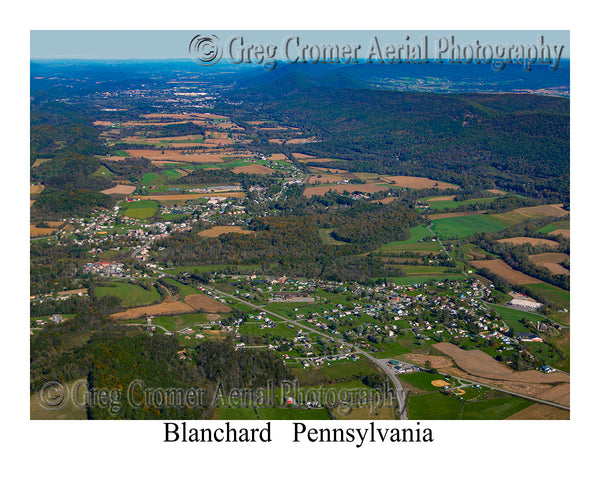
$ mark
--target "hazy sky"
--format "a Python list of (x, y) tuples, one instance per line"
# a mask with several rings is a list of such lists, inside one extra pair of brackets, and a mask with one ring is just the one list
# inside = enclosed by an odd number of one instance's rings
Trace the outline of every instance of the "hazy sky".
[(563, 58), (570, 58), (569, 45), (569, 31), (502, 31), (498, 30), (486, 31), (467, 30), (463, 31), (441, 31), (437, 30), (425, 31), (410, 31), (406, 30), (390, 31), (344, 31), (340, 30), (326, 31), (307, 30), (303, 31), (242, 31), (144, 31), (140, 30), (124, 31), (111, 30), (99, 31), (86, 30), (58, 31), (31, 30), (31, 37), (30, 55), (32, 59), (154, 59), (189, 58), (188, 47), (193, 36), (200, 34), (215, 34), (224, 42), (234, 35), (242, 35), (246, 43), (281, 45), (282, 41), (289, 35), (298, 35), (303, 43), (358, 43), (367, 47), (374, 34), (381, 43), (405, 43), (406, 36), (410, 37), (409, 41), (417, 42), (426, 34), (429, 44), (433, 45), (436, 37), (448, 37), (454, 35), (456, 44), (469, 43), (474, 45), (476, 41), (483, 45), (537, 44), (542, 34), (546, 44), (564, 45)]

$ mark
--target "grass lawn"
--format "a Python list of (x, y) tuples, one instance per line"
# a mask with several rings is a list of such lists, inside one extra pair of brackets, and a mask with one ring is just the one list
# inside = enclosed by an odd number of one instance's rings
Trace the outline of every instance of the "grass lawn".
[[(415, 373), (404, 374), (399, 377), (400, 379), (413, 386), (421, 390), (429, 392), (434, 392), (438, 391), (443, 387), (436, 387), (430, 383), (434, 380), (445, 380), (444, 375), (438, 374), (434, 374), (426, 372), (413, 372)], [(448, 383), (452, 384), (452, 381), (448, 381)]]
[(497, 197), (485, 197), (466, 200), (461, 201), (447, 200), (436, 201), (428, 202), (431, 211), (437, 211), (447, 209), (454, 209), (460, 206), (464, 205), (479, 204), (483, 204), (487, 205), (493, 202)]
[(481, 232), (495, 232), (506, 228), (506, 224), (496, 219), (489, 216), (488, 215), (471, 215), (458, 217), (442, 218), (433, 220), (433, 225), (432, 230), (441, 238), (465, 238)]
[(192, 287), (184, 284), (174, 279), (170, 278), (164, 278), (165, 282), (178, 288), (182, 299), (185, 299), (186, 296), (200, 293), (199, 291)]
[(156, 208), (131, 208), (124, 211), (124, 215), (131, 218), (144, 219), (152, 217), (156, 213)]
[(154, 286), (148, 291), (139, 285), (126, 283), (119, 283), (115, 282), (109, 286), (100, 286), (95, 288), (95, 295), (98, 297), (109, 296), (114, 296), (121, 299), (121, 305), (125, 307), (131, 307), (145, 305), (158, 300), (161, 298)]
[(527, 288), (536, 295), (540, 297), (544, 301), (552, 303), (559, 308), (563, 308), (570, 309), (570, 292), (568, 291), (547, 283), (540, 283), (538, 284), (528, 284)]
[(346, 242), (338, 241), (331, 237), (331, 233), (334, 229), (318, 229), (319, 236), (323, 244), (328, 245), (343, 245), (347, 244)]
[(519, 321), (524, 318), (535, 323), (538, 321), (543, 321), (543, 317), (533, 313), (517, 310), (507, 307), (495, 305), (491, 305), (492, 309), (498, 313), (514, 333), (526, 332), (530, 331)]
[(464, 410), (463, 403), (458, 398), (440, 393), (432, 393), (428, 394), (410, 397), (408, 409), (410, 420), (473, 419), (492, 420), (505, 418), (529, 406), (533, 403), (524, 399), (514, 397), (498, 398), (486, 400), (481, 400), (468, 403), (464, 403)]
[(152, 172), (148, 172), (143, 174), (142, 184), (152, 186), (157, 185), (161, 185), (168, 182), (168, 177), (165, 175), (159, 174)]

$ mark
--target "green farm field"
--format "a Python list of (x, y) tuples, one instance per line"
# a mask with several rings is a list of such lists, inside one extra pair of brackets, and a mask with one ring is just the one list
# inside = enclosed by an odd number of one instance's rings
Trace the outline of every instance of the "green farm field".
[(451, 210), (456, 208), (460, 206), (476, 204), (482, 204), (487, 205), (493, 202), (497, 197), (481, 197), (483, 198), (478, 198), (460, 201), (448, 200), (432, 201), (428, 202), (431, 211), (437, 211), (447, 209)]
[(443, 218), (432, 220), (433, 224), (432, 230), (441, 238), (465, 238), (481, 232), (495, 232), (504, 229), (507, 225), (499, 220), (486, 215), (469, 215), (466, 216)]
[(116, 282), (111, 284), (111, 286), (101, 286), (95, 287), (95, 295), (98, 297), (109, 296), (114, 296), (121, 299), (121, 306), (130, 307), (145, 305), (156, 301), (160, 299), (160, 295), (153, 285), (149, 291), (139, 285)]
[(540, 283), (538, 284), (531, 284), (527, 285), (527, 289), (529, 290), (544, 301), (549, 302), (562, 309), (570, 309), (570, 292), (553, 285), (546, 283)]
[(535, 322), (543, 320), (542, 316), (533, 313), (517, 310), (507, 307), (496, 305), (491, 305), (492, 309), (498, 313), (514, 333), (526, 332), (530, 331), (519, 321), (524, 318), (535, 323)]
[(410, 420), (417, 420), (468, 419), (472, 420), (481, 419), (490, 420), (503, 419), (533, 404), (534, 403), (524, 399), (514, 397), (510, 397), (480, 400), (463, 404), (458, 398), (440, 393), (432, 393), (423, 395), (410, 397), (408, 409)]

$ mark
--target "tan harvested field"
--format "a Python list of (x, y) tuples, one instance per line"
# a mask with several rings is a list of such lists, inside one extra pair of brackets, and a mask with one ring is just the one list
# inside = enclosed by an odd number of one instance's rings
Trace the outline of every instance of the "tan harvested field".
[(125, 185), (121, 184), (116, 186), (109, 189), (103, 190), (100, 192), (108, 195), (113, 194), (123, 194), (128, 195), (134, 192), (137, 187), (134, 185)]
[(427, 201), (427, 202), (446, 201), (451, 201), (455, 199), (456, 197), (456, 195), (451, 195), (449, 196), (441, 196), (432, 198), (428, 200)]
[(347, 170), (339, 169), (335, 168), (319, 167), (309, 167), (309, 171), (323, 172), (335, 174), (343, 173), (347, 173)]
[[(530, 383), (537, 384), (550, 384), (569, 383), (570, 379), (569, 375), (559, 372), (547, 374), (537, 370), (519, 371), (514, 371), (502, 363), (497, 361), (489, 355), (479, 350), (464, 350), (453, 344), (445, 342), (433, 344), (434, 348), (451, 357), (459, 368), (468, 373), (478, 377), (496, 380), (504, 380), (512, 382)], [(554, 396), (557, 398), (563, 396), (568, 388), (568, 384), (565, 390), (565, 386)]]
[(153, 119), (159, 119), (163, 118), (172, 119), (188, 120), (201, 119), (218, 119), (225, 120), (230, 119), (225, 116), (217, 115), (210, 113), (191, 113), (187, 114), (145, 114), (141, 117)]
[(529, 244), (535, 246), (545, 246), (554, 247), (558, 246), (558, 242), (551, 240), (538, 238), (526, 237), (513, 237), (511, 238), (507, 238), (498, 240), (499, 243), (510, 243), (516, 245)]
[(271, 154), (268, 158), (272, 160), (288, 160), (288, 158), (285, 154), (279, 153), (273, 153), (275, 154)]
[(570, 417), (570, 412), (553, 406), (536, 403), (504, 419), (506, 420), (568, 420)]
[(208, 148), (210, 149), (218, 147), (218, 145), (202, 143), (197, 143), (193, 142), (183, 143), (172, 142), (169, 146), (173, 148), (187, 149), (196, 148)]
[(30, 209), (32, 207), (35, 202), (35, 200), (30, 200)]
[(164, 200), (175, 201), (182, 201), (191, 200), (203, 197), (219, 197), (242, 198), (246, 196), (244, 192), (218, 192), (216, 193), (188, 194), (172, 194), (158, 195), (136, 196), (133, 198), (138, 198), (144, 200), (151, 200), (160, 201)]
[(532, 277), (513, 269), (502, 260), (498, 259), (496, 260), (482, 260), (470, 261), (469, 263), (479, 269), (486, 268), (497, 275), (498, 275), (508, 282), (514, 284), (519, 285), (526, 284), (543, 283), (542, 281)]
[(298, 160), (303, 159), (312, 159), (316, 158), (314, 156), (301, 153), (297, 153), (293, 152), (293, 156)]
[(230, 312), (232, 308), (206, 295), (202, 294), (193, 294), (185, 296), (185, 303), (192, 307), (194, 309), (200, 311), (212, 313)]
[(369, 203), (385, 204), (388, 204), (393, 202), (397, 197), (388, 197), (381, 199), (377, 200), (373, 200)]
[(318, 163), (335, 162), (339, 161), (338, 159), (328, 158), (314, 158), (306, 156), (304, 157), (298, 157), (296, 156), (300, 154), (294, 154), (294, 156), (299, 162), (303, 163), (307, 163), (309, 162), (314, 163)]
[(338, 182), (343, 181), (346, 177), (340, 175), (328, 174), (321, 174), (317, 175), (311, 175), (309, 178), (308, 183), (313, 185), (322, 184), (334, 183)]
[(550, 205), (541, 205), (533, 207), (527, 207), (516, 209), (506, 213), (498, 214), (494, 214), (494, 217), (502, 221), (514, 224), (530, 218), (557, 217), (561, 217), (569, 215), (569, 212), (563, 209), (563, 204), (554, 204)]
[(30, 195), (33, 194), (38, 194), (42, 192), (44, 190), (45, 186), (41, 184), (36, 184), (38, 185), (30, 185)]
[(198, 235), (204, 237), (217, 237), (220, 235), (228, 233), (249, 234), (254, 234), (254, 231), (246, 230), (242, 229), (242, 227), (238, 226), (216, 226), (209, 229), (199, 232)]
[(432, 220), (445, 218), (449, 218), (465, 216), (470, 216), (480, 214), (485, 214), (488, 210), (483, 210), (476, 212), (471, 211), (459, 212), (454, 212), (435, 214), (431, 214), (426, 217), (430, 220)]
[(384, 182), (407, 188), (416, 189), (432, 188), (447, 189), (459, 189), (459, 186), (445, 182), (433, 180), (425, 177), (401, 176), (389, 176), (385, 177), (381, 177)]
[(113, 123), (114, 122), (106, 121), (96, 120), (98, 121), (94, 121), (93, 124), (95, 126), (108, 126), (110, 127)]
[(271, 143), (275, 143), (281, 145), (283, 144), (284, 140), (275, 138), (276, 139), (269, 139), (268, 141)]
[(303, 195), (307, 197), (311, 197), (315, 195), (323, 195), (332, 190), (341, 193), (345, 191), (352, 192), (358, 191), (364, 193), (371, 193), (388, 190), (390, 188), (372, 184), (348, 184), (344, 185), (318, 186), (305, 188)]
[(303, 144), (312, 142), (316, 141), (316, 137), (312, 137), (308, 138), (300, 138), (292, 139), (287, 141), (286, 144), (293, 144), (291, 145), (299, 144)]
[(46, 162), (52, 160), (49, 158), (38, 158), (34, 163), (32, 166), (33, 167), (37, 167)]
[(77, 289), (64, 291), (58, 292), (56, 294), (57, 296), (72, 295), (76, 295), (80, 293), (85, 294), (89, 293), (87, 288), (83, 288), (81, 289)]
[(425, 365), (428, 360), (431, 364), (431, 368), (443, 368), (452, 366), (452, 362), (449, 358), (439, 355), (408, 354), (401, 355), (401, 359), (406, 360), (407, 362), (416, 364), (421, 366)]
[(211, 139), (206, 139), (205, 142), (208, 145), (215, 145), (219, 146), (226, 145), (230, 145), (233, 143), (232, 139), (228, 138), (214, 138), (216, 139), (209, 138)]
[(57, 228), (41, 228), (37, 227), (34, 225), (30, 225), (30, 236), (33, 237), (44, 236), (51, 235), (57, 232)]
[[(152, 161), (154, 160), (165, 161), (176, 161), (188, 163), (222, 163), (224, 157), (242, 158), (246, 158), (250, 155), (247, 153), (218, 152), (191, 154), (186, 154), (179, 150), (166, 150), (162, 155), (160, 150), (148, 150), (140, 149), (138, 150), (127, 150), (131, 158), (146, 158)], [(108, 157), (109, 160), (123, 160), (129, 157)]]
[(506, 195), (506, 192), (503, 191), (498, 189), (488, 189), (487, 191), (493, 194), (500, 195)]
[(556, 236), (561, 235), (565, 238), (570, 238), (570, 229), (557, 229), (553, 231), (547, 234), (551, 236)]
[(559, 253), (542, 253), (544, 254), (530, 255), (529, 258), (530, 260), (537, 265), (542, 266), (546, 268), (552, 273), (556, 275), (570, 275), (570, 271), (561, 265), (559, 264), (562, 262), (571, 260), (569, 254)]
[(268, 167), (261, 165), (256, 164), (252, 165), (249, 165), (232, 168), (232, 173), (244, 173), (264, 175), (276, 172), (274, 170)]
[(158, 304), (132, 308), (125, 311), (112, 314), (111, 317), (115, 320), (131, 320), (147, 316), (176, 315), (195, 312), (196, 309), (186, 303), (179, 301), (167, 301)]

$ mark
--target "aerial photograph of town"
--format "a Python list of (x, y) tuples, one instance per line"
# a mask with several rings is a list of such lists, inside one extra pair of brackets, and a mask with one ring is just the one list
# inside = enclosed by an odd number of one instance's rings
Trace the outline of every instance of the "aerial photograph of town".
[(498, 54), (500, 40), (479, 35), (451, 34), (386, 32), (338, 33), (327, 42), (327, 32), (178, 32), (183, 53), (169, 59), (52, 58), (34, 54), (53, 33), (32, 30), (30, 72), (30, 418), (58, 420), (127, 419), (182, 420), (565, 420), (570, 418), (570, 85), (569, 32), (523, 32), (505, 46), (513, 55)]

